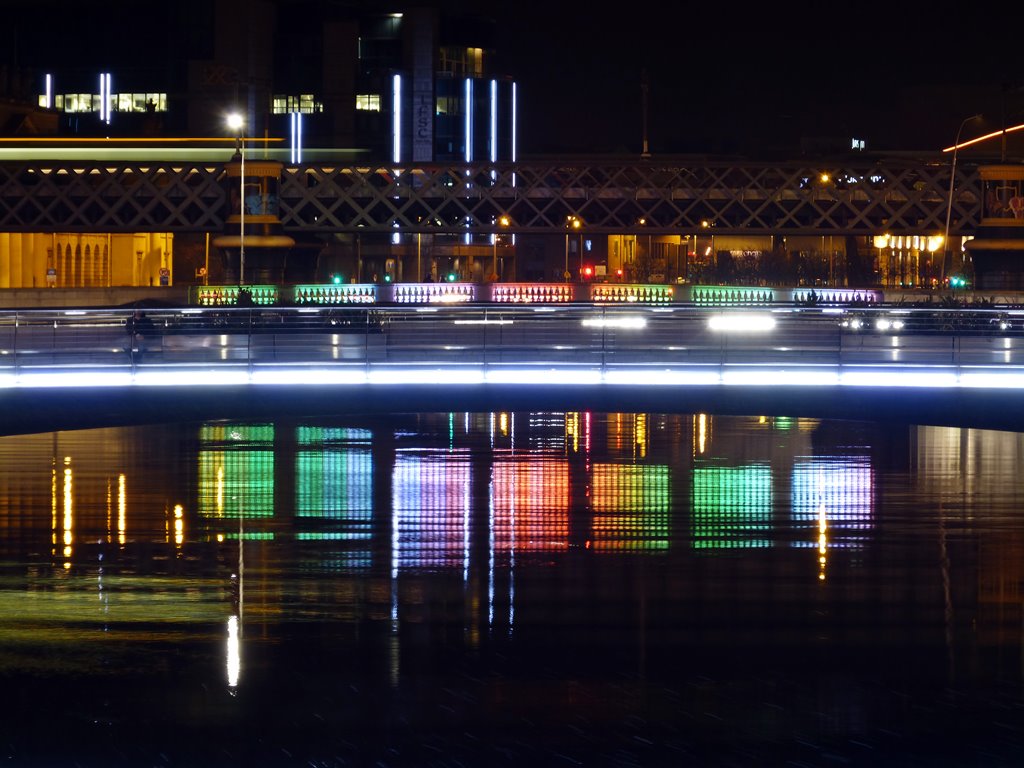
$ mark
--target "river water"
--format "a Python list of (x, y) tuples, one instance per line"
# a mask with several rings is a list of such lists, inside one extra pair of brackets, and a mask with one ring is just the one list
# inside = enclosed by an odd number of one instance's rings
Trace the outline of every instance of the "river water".
[(773, 417), (519, 412), (434, 414), (257, 423), (210, 422), (73, 431), (0, 438), (0, 678), (3, 688), (0, 755), (16, 766), (336, 766), (1019, 765), (1024, 757), (1024, 441), (1019, 433)]

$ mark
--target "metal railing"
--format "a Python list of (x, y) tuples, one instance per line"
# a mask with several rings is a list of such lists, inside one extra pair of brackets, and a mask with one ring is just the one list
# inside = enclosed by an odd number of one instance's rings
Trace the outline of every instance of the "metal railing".
[(145, 311), (145, 327), (134, 326), (130, 309), (0, 311), (0, 384), (17, 385), (27, 374), (68, 374), (70, 385), (81, 372), (268, 370), (284, 367), (377, 370), (543, 370), (564, 368), (602, 372), (614, 370), (722, 369), (744, 367), (787, 369), (870, 366), (879, 369), (906, 369), (910, 367), (983, 368), (1010, 372), (1024, 365), (1024, 312), (1004, 309), (902, 309), (898, 307), (833, 308), (789, 306), (751, 308), (619, 305), (503, 306), (467, 304), (458, 306), (182, 308)]

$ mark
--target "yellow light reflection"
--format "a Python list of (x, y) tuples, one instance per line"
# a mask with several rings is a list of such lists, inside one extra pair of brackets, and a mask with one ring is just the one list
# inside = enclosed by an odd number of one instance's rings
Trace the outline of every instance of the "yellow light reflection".
[(827, 522), (825, 504), (820, 504), (818, 512), (818, 527), (819, 531), (818, 540), (819, 564), (819, 572), (818, 577), (819, 581), (824, 581), (827, 561)]
[(238, 617), (234, 615), (229, 617), (227, 625), (228, 636), (227, 641), (227, 681), (229, 688), (233, 689), (237, 687), (240, 676), (240, 643), (238, 621)]
[(54, 458), (51, 473), (51, 541), (52, 549), (51, 554), (55, 554), (55, 550), (57, 541), (57, 511), (58, 507), (57, 494), (57, 472)]
[(502, 435), (508, 437), (509, 422), (508, 418), (508, 414), (503, 412), (499, 416), (499, 428)]
[(704, 454), (706, 450), (709, 424), (707, 415), (702, 413), (697, 415), (694, 425), (694, 430), (695, 434), (694, 441), (694, 455)]
[(184, 531), (183, 508), (181, 504), (176, 504), (174, 508), (174, 539), (176, 546), (181, 547), (183, 543), (184, 535)]
[(126, 476), (122, 472), (118, 477), (118, 542), (122, 545), (126, 543)]
[(579, 412), (570, 412), (566, 414), (566, 428), (567, 442), (571, 447), (572, 451), (575, 453), (579, 451)]
[[(64, 513), (63, 528), (64, 557), (70, 559), (72, 552), (71, 546), (73, 539), (72, 535), (73, 515), (72, 501), (73, 497), (73, 480), (70, 457), (64, 457), (65, 467), (63, 485), (63, 509)], [(69, 568), (71, 562), (65, 562), (64, 567)]]
[(637, 450), (635, 455), (640, 458), (644, 458), (646, 454), (647, 438), (648, 434), (647, 427), (647, 414), (637, 414), (635, 418), (635, 423), (634, 444)]

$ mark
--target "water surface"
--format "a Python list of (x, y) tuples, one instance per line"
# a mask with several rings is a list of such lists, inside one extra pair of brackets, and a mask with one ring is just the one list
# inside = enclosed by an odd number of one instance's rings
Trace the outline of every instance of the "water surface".
[(0, 749), (11, 765), (367, 765), (400, 766), (584, 765), (1018, 765), (1024, 748), (1022, 610), (1024, 575), (1024, 443), (1018, 433), (799, 419), (559, 412), (431, 414), (329, 421), (216, 422), (76, 431), (0, 438), (0, 677), (4, 691)]

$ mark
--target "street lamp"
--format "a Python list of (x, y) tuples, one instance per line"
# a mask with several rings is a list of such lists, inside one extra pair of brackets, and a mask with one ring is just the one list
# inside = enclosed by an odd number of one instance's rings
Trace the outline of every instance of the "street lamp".
[(231, 113), (227, 119), (229, 128), (236, 134), (237, 140), (236, 148), (240, 158), (240, 219), (239, 242), (239, 285), (244, 285), (245, 257), (244, 242), (245, 220), (245, 165), (244, 142), (244, 117), (238, 113)]
[[(498, 280), (497, 261), (497, 252), (498, 232), (495, 232), (493, 236), (492, 247), (492, 275), (495, 280)], [(498, 222), (501, 227), (506, 227), (510, 224), (509, 216), (503, 215), (499, 217)]]
[[(563, 277), (567, 282), (572, 278), (568, 268), (569, 244), (569, 235), (567, 230), (565, 237), (565, 260)], [(567, 228), (577, 230), (579, 230), (582, 224), (581, 220), (572, 214), (567, 217)]]
[(983, 116), (979, 113), (965, 118), (959, 126), (953, 148), (950, 180), (944, 238), (943, 242), (944, 250), (943, 266), (941, 278), (944, 285), (946, 277), (952, 266), (952, 258), (949, 243), (949, 233), (954, 187), (958, 148), (960, 143), (961, 134), (966, 124), (976, 119), (980, 119)]

